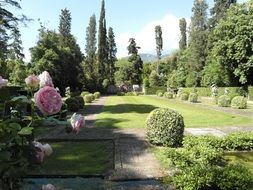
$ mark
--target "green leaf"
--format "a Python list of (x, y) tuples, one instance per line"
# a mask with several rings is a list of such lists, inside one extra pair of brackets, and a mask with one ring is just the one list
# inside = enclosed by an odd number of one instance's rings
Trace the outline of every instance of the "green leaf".
[(17, 123), (9, 123), (8, 128), (15, 131), (19, 131), (21, 128), (21, 126)]
[(25, 127), (21, 129), (18, 133), (20, 135), (31, 135), (33, 130), (33, 127)]

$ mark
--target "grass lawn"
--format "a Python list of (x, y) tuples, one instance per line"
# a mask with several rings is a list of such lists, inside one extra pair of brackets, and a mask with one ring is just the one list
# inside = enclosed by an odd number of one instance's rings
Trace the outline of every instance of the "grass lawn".
[(88, 142), (64, 142), (50, 143), (53, 149), (53, 154), (46, 156), (40, 168), (33, 171), (29, 172), (29, 174), (34, 175), (86, 175), (103, 174), (114, 167), (113, 158), (113, 143), (110, 141), (92, 142)]
[(253, 125), (253, 119), (223, 112), (200, 107), (192, 104), (188, 104), (178, 101), (167, 99), (160, 98), (155, 96), (109, 96), (107, 100), (101, 114), (100, 113), (95, 123), (95, 126), (100, 127), (125, 128), (141, 128), (145, 127), (145, 122), (148, 115), (153, 109), (161, 107), (170, 108), (176, 110), (181, 113), (184, 118), (185, 126), (188, 127), (211, 127), (220, 126), (218, 127), (226, 126)]
[(253, 175), (253, 152), (234, 152), (232, 153), (225, 153), (225, 158), (231, 162), (234, 163), (239, 163), (243, 165), (249, 169), (252, 173)]

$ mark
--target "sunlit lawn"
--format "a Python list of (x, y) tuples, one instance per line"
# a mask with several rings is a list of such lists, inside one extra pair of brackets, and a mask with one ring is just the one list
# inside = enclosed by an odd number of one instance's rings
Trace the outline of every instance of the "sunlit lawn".
[(141, 128), (145, 127), (145, 122), (148, 115), (152, 110), (159, 107), (170, 108), (176, 110), (181, 113), (184, 118), (185, 126), (188, 127), (197, 127), (234, 126), (253, 125), (253, 119), (236, 115), (231, 114), (220, 111), (211, 110), (207, 108), (200, 107), (193, 104), (187, 104), (183, 102), (158, 97), (154, 96), (109, 96), (102, 111), (102, 112), (98, 117), (95, 123), (95, 126), (100, 127), (125, 128)]
[(53, 149), (53, 154), (49, 156), (46, 156), (40, 168), (28, 173), (35, 175), (86, 175), (103, 174), (114, 167), (113, 158), (113, 143), (110, 141), (102, 141), (100, 142), (64, 142), (50, 143)]
[(239, 163), (243, 165), (249, 169), (252, 173), (253, 176), (253, 152), (230, 152), (232, 153), (227, 153), (225, 154), (225, 158), (231, 162), (232, 163)]

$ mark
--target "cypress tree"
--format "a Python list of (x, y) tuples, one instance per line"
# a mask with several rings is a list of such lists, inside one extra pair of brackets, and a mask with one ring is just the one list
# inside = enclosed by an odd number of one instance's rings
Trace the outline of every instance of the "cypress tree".
[(155, 35), (156, 45), (157, 59), (158, 59), (157, 66), (157, 73), (159, 73), (159, 64), (161, 57), (162, 53), (161, 52), (163, 48), (163, 44), (162, 33), (162, 29), (160, 25), (157, 25), (155, 28)]
[(115, 67), (115, 62), (117, 61), (116, 52), (117, 54), (117, 49), (116, 45), (115, 38), (114, 34), (113, 29), (112, 27), (109, 27), (108, 32), (108, 55), (109, 71), (109, 80), (111, 84), (114, 84), (115, 83), (114, 79)]
[(179, 20), (180, 35), (179, 48), (181, 51), (186, 49), (187, 45), (187, 34), (186, 36), (187, 23), (185, 19), (186, 18), (183, 18)]

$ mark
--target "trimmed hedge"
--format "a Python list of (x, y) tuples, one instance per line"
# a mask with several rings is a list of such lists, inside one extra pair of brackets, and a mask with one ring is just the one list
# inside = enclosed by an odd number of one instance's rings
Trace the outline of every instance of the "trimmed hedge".
[(242, 109), (246, 109), (247, 107), (247, 99), (245, 97), (241, 96), (237, 96), (233, 98), (231, 102), (231, 107), (233, 108)]
[(171, 99), (173, 99), (174, 94), (171, 92), (165, 92), (163, 96), (166, 98)]
[(101, 93), (100, 92), (96, 92), (94, 93), (95, 99), (99, 99), (101, 95)]
[(189, 97), (189, 94), (187, 92), (183, 92), (182, 94), (181, 92), (179, 99), (185, 101), (187, 101)]
[(81, 94), (82, 98), (83, 97), (86, 95), (90, 94), (91, 93), (87, 91), (83, 91)]
[(237, 133), (232, 133), (228, 135), (223, 137), (207, 136), (188, 136), (184, 137), (183, 142), (183, 146), (186, 148), (190, 148), (198, 145), (209, 146), (213, 147), (217, 149), (221, 148), (225, 151), (248, 151), (253, 150), (253, 132), (235, 132)]
[(84, 96), (84, 99), (85, 103), (91, 103), (93, 100), (93, 98), (91, 94), (88, 94)]
[(162, 92), (166, 92), (167, 91), (167, 87), (157, 86), (159, 87), (145, 87), (145, 94), (148, 95), (152, 95), (156, 94), (156, 92), (160, 90)]
[(149, 141), (153, 144), (168, 146), (175, 147), (181, 146), (183, 138), (184, 127), (184, 123), (183, 118), (177, 111), (167, 108), (158, 108), (154, 110), (149, 114), (149, 115), (146, 122), (147, 133), (147, 137)]
[(65, 101), (65, 102), (67, 105), (67, 107), (68, 111), (75, 112), (77, 112), (79, 109), (79, 101), (75, 98), (70, 97), (72, 98), (67, 98)]
[(230, 107), (231, 101), (229, 96), (227, 95), (223, 95), (219, 97), (218, 100), (218, 106), (221, 107)]
[(196, 103), (198, 100), (198, 94), (196, 93), (190, 93), (189, 97), (189, 101), (193, 103)]
[(79, 104), (79, 108), (82, 109), (84, 108), (84, 104), (85, 104), (83, 97), (79, 96), (77, 96), (73, 98), (77, 100)]

